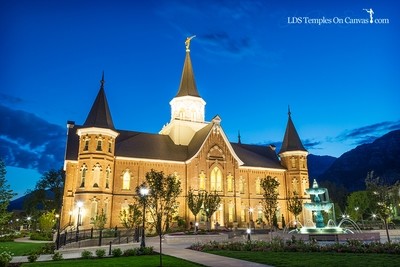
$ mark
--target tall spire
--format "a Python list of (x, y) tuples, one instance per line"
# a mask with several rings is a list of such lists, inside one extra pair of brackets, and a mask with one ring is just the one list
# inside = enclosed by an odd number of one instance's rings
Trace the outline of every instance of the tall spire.
[(240, 131), (238, 131), (238, 144), (241, 144), (241, 138)]
[(196, 36), (191, 36), (193, 37), (188, 37), (185, 42), (186, 51), (186, 55), (182, 73), (180, 85), (176, 97), (187, 96), (201, 97), (200, 96), (197, 89), (197, 87), (195, 81), (192, 65), (190, 55), (190, 41)]
[(100, 87), (99, 91), (90, 111), (84, 124), (84, 126), (89, 127), (97, 127), (102, 128), (115, 129), (108, 104), (108, 102), (105, 94), (104, 85), (105, 82), (104, 77), (104, 72), (103, 70), (102, 78), (100, 82)]
[(289, 106), (288, 113), (288, 120), (286, 128), (286, 130), (281, 149), (280, 150), (279, 154), (289, 151), (307, 151), (304, 147), (300, 139), (292, 120), (291, 117), (290, 107)]

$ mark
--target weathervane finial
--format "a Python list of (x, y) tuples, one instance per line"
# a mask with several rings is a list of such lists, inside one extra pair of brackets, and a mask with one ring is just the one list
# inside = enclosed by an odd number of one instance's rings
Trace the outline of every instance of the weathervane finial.
[(185, 44), (186, 48), (186, 52), (190, 52), (190, 46), (191, 38), (192, 40), (195, 36), (196, 38), (196, 35), (192, 35), (194, 36), (188, 37), (186, 39)]

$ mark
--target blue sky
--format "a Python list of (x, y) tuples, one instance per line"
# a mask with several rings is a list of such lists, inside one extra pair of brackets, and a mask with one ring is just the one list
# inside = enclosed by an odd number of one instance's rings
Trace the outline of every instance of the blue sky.
[[(338, 156), (362, 143), (371, 142), (377, 137), (400, 127), (399, 101), (400, 69), (398, 4), (391, 1), (302, 1), (296, 4), (289, 1), (165, 1), (29, 1), (0, 1), (0, 35), (0, 155), (7, 164), (7, 179), (14, 190), (20, 194), (33, 187), (42, 173), (52, 168), (60, 168), (63, 160), (67, 119), (83, 124), (98, 91), (102, 71), (105, 71), (105, 87), (115, 126), (119, 129), (157, 133), (170, 119), (169, 101), (174, 97), (178, 89), (185, 53), (184, 41), (187, 36), (196, 35), (191, 44), (191, 56), (199, 93), (206, 102), (206, 119), (211, 120), (217, 113), (222, 119), (222, 125), (230, 140), (236, 142), (239, 129), (244, 143), (261, 144), (282, 142), (287, 120), (287, 109), (290, 104), (293, 121), (306, 147), (313, 154)], [(364, 9), (374, 10), (374, 23), (360, 23), (370, 17)], [(318, 24), (318, 19), (332, 20), (330, 24)], [(335, 18), (344, 23), (332, 23)], [(346, 18), (357, 22), (346, 23)]]

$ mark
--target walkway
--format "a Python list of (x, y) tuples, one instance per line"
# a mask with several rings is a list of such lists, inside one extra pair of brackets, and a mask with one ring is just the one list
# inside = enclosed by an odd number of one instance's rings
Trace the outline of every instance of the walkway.
[[(214, 267), (218, 267), (222, 266), (227, 267), (241, 267), (245, 266), (254, 267), (269, 267), (266, 265), (220, 256), (192, 250), (186, 248), (191, 244), (176, 244), (170, 245), (163, 243), (162, 250), (163, 255), (167, 255), (198, 263), (207, 266)], [(64, 259), (72, 259), (81, 258), (81, 252), (84, 250), (92, 251), (93, 253), (100, 248), (105, 249), (108, 254), (109, 246), (93, 247), (89, 247), (77, 249), (61, 249), (58, 251), (62, 253)], [(146, 246), (152, 246), (156, 252), (159, 252), (159, 240), (157, 236), (152, 238), (146, 238)], [(140, 243), (130, 243), (128, 244), (123, 244), (115, 245), (111, 248), (120, 248), (123, 250), (134, 247), (139, 247)], [(15, 256), (11, 262), (15, 263), (18, 262), (28, 262), (27, 257), (25, 256)], [(52, 255), (40, 255), (37, 261), (52, 261)], [(26, 240), (21, 240), (21, 242), (30, 242)]]

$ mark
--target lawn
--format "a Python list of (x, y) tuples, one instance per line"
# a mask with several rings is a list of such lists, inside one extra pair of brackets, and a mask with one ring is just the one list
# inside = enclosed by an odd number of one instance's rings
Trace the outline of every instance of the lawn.
[(208, 253), (255, 262), (264, 264), (268, 264), (277, 267), (285, 267), (289, 266), (298, 267), (304, 266), (311, 267), (329, 266), (352, 267), (361, 266), (366, 267), (371, 266), (380, 266), (389, 267), (400, 266), (400, 255), (382, 254), (376, 254), (368, 253), (364, 254), (342, 253), (320, 253), (316, 252), (312, 253), (290, 252), (263, 252), (241, 251), (210, 251)]
[[(122, 267), (127, 266), (148, 266), (150, 267), (159, 266), (159, 255), (146, 255), (144, 256), (118, 257), (98, 259), (85, 259), (70, 260), (54, 261), (46, 262), (24, 263), (22, 266), (28, 267), (55, 266), (55, 267), (62, 266), (87, 267), (88, 266), (94, 267), (92, 266)], [(163, 266), (168, 267), (177, 267), (177, 266), (181, 267), (204, 266), (198, 264), (189, 262), (184, 260), (169, 256), (163, 255), (162, 259), (163, 261)]]
[(38, 243), (10, 242), (1, 242), (0, 245), (1, 251), (6, 250), (12, 252), (14, 256), (19, 256), (28, 255), (32, 252), (38, 251), (43, 247), (46, 245), (43, 243)]

